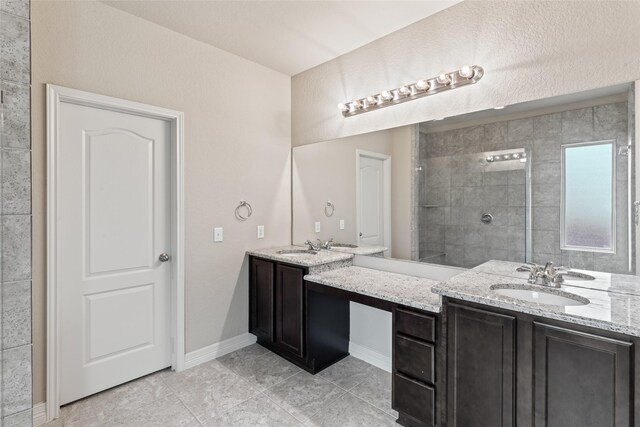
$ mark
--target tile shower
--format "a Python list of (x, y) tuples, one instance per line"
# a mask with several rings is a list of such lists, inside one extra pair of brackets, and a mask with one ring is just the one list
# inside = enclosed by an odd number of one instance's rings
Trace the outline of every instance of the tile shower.
[(0, 105), (1, 187), (1, 232), (0, 258), (1, 262), (1, 362), (0, 374), (1, 426), (32, 426), (32, 375), (31, 356), (32, 352), (31, 319), (31, 160), (30, 111), (30, 0), (0, 0), (0, 88), (2, 92), (2, 101)]
[[(617, 147), (625, 147), (630, 141), (628, 132), (633, 102), (629, 100), (539, 115), (520, 116), (516, 119), (496, 121), (471, 126), (432, 131), (424, 123), (420, 128), (417, 169), (418, 225), (419, 257), (421, 261), (469, 268), (490, 259), (543, 263), (552, 259), (557, 265), (622, 273), (635, 272), (633, 246), (630, 253), (629, 242), (636, 242), (629, 232), (629, 182), (629, 157), (616, 152), (615, 201), (616, 244), (615, 254), (561, 249), (561, 148), (563, 144), (607, 140), (615, 140)], [(486, 162), (488, 156), (526, 152), (526, 163), (519, 158), (506, 161)], [(482, 214), (492, 214), (492, 221), (486, 224), (481, 221)]]

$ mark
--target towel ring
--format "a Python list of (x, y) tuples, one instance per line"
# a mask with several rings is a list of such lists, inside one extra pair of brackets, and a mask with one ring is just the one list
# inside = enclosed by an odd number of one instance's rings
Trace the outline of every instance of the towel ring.
[[(235, 211), (235, 215), (238, 220), (243, 221), (247, 220), (252, 214), (252, 208), (250, 204), (248, 202), (244, 201), (240, 201), (240, 204), (236, 207)], [(246, 208), (246, 216), (242, 216), (241, 210), (243, 207)]]
[(324, 210), (325, 214), (327, 217), (331, 217), (334, 214), (335, 208), (334, 204), (330, 201), (327, 201)]

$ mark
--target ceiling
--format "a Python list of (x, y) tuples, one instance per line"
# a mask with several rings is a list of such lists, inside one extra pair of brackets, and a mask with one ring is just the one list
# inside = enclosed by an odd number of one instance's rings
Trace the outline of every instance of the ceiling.
[(288, 75), (294, 75), (339, 56), (438, 12), (457, 3), (462, 0), (383, 1), (250, 1), (138, 0), (105, 1), (108, 5), (224, 50)]

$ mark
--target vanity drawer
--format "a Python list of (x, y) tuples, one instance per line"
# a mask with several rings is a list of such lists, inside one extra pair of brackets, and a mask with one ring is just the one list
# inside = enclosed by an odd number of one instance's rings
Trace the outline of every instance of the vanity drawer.
[(431, 342), (435, 342), (436, 336), (435, 328), (436, 326), (436, 321), (435, 317), (420, 313), (414, 312), (399, 308), (395, 309), (395, 328), (396, 332), (411, 336)]
[(399, 412), (410, 416), (420, 421), (428, 426), (433, 426), (435, 421), (435, 389), (405, 376), (401, 374), (395, 373), (394, 378), (393, 409)]
[(434, 347), (430, 344), (426, 343), (407, 337), (396, 335), (395, 340), (395, 371), (399, 372), (425, 382), (433, 384), (435, 379), (434, 369), (435, 356)]

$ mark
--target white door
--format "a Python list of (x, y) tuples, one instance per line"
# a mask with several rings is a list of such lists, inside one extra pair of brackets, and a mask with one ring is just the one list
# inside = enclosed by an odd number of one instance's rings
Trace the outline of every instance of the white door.
[(60, 404), (64, 404), (164, 368), (171, 365), (170, 294), (171, 262), (160, 262), (159, 254), (171, 254), (170, 215), (170, 122), (166, 121), (65, 102), (61, 103), (58, 118), (59, 139), (58, 150), (58, 181), (57, 254), (60, 325)]
[(359, 243), (362, 246), (385, 246), (385, 176), (384, 159), (365, 155), (359, 155), (359, 167), (358, 176), (359, 184), (358, 217), (359, 231), (358, 229)]

